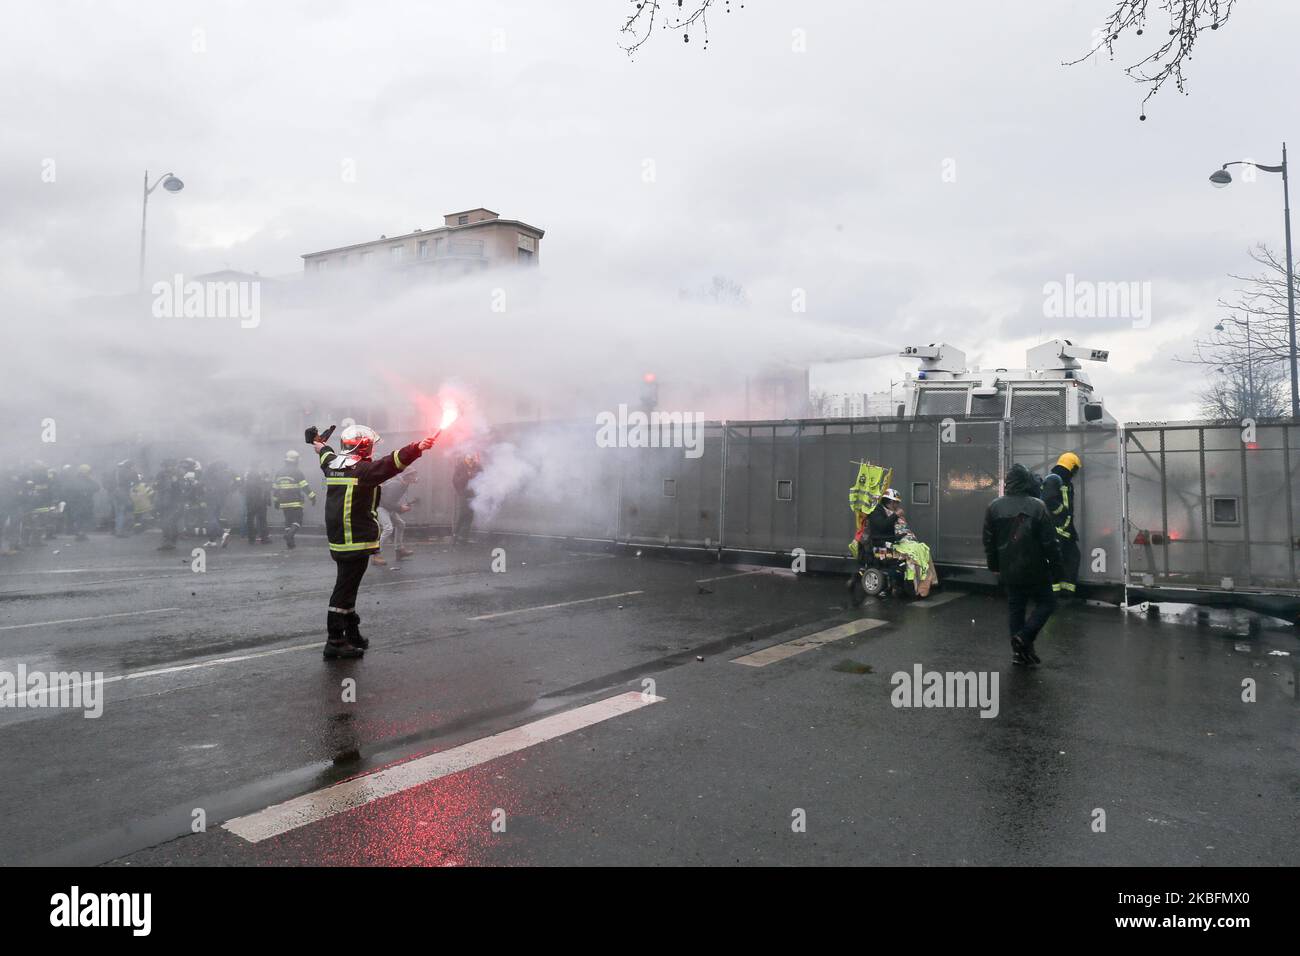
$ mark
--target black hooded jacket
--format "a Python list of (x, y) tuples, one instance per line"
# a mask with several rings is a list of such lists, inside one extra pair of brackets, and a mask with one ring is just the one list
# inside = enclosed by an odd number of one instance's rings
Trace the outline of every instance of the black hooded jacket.
[(986, 513), (983, 531), (983, 541), (988, 569), (999, 573), (1003, 584), (1012, 588), (1033, 590), (1060, 579), (1061, 555), (1053, 523), (1043, 502), (1036, 497), (1033, 478), (1024, 465), (1012, 465), (1004, 480), (1004, 494), (990, 504)]

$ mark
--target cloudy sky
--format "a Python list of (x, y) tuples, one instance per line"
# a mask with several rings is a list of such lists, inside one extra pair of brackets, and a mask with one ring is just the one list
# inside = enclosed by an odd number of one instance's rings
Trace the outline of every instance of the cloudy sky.
[[(1293, 79), (1300, 6), (1288, 0), (1243, 0), (1230, 25), (1199, 44), (1185, 97), (1168, 87), (1137, 121), (1143, 92), (1122, 73), (1144, 40), (1126, 38), (1116, 59), (1061, 66), (1088, 49), (1113, 0), (934, 0), (930, 3), (737, 0), (711, 15), (709, 44), (659, 32), (632, 59), (618, 46), (629, 2), (480, 0), (256, 2), (54, 2), (11, 5), (0, 47), (0, 93), (6, 130), (0, 150), (0, 278), (11, 304), (129, 291), (136, 281), (141, 174), (174, 171), (187, 185), (178, 196), (157, 191), (150, 203), (150, 274), (199, 273), (227, 267), (272, 276), (301, 271), (301, 253), (440, 224), (443, 213), (482, 205), (545, 228), (541, 266), (574, 296), (599, 287), (601, 325), (564, 326), (564, 334), (588, 338), (583, 361), (599, 360), (601, 347), (636, 349), (637, 336), (674, 338), (632, 300), (701, 287), (717, 274), (743, 285), (751, 303), (727, 335), (775, 358), (810, 359), (885, 354), (911, 342), (951, 341), (984, 366), (1016, 366), (1032, 343), (1055, 335), (1111, 350), (1111, 365), (1092, 374), (1119, 419), (1191, 417), (1201, 372), (1172, 361), (1216, 321), (1230, 271), (1249, 271), (1248, 246), (1282, 243), (1281, 182), (1274, 175), (1214, 191), (1205, 177), (1222, 162), (1249, 157), (1276, 163), (1296, 109), (1277, 89)], [(1071, 275), (1082, 281), (1150, 283), (1150, 319), (1045, 317), (1044, 285)], [(861, 389), (883, 388), (908, 365), (883, 359), (860, 366)], [(678, 349), (727, 349), (727, 338), (701, 344), (683, 336)], [(243, 349), (250, 361), (273, 357), (270, 345)], [(797, 289), (806, 297), (806, 312), (791, 311)], [(623, 325), (602, 345), (602, 328)]]

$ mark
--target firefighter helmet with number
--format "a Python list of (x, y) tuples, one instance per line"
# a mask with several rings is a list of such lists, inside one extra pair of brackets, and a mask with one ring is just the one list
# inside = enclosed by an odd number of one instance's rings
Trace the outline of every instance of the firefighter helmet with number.
[(342, 432), (340, 443), (342, 450), (347, 454), (363, 458), (369, 458), (374, 448), (383, 439), (372, 429), (363, 425), (350, 425)]

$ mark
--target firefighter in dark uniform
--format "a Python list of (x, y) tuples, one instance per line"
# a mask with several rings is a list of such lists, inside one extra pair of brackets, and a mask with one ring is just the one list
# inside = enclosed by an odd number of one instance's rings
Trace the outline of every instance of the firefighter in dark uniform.
[(366, 426), (352, 425), (342, 431), (340, 439), (341, 452), (337, 453), (310, 429), (308, 435), (318, 456), (326, 485), (325, 522), (331, 555), (336, 564), (336, 583), (329, 603), (327, 619), (327, 640), (323, 655), (326, 660), (361, 657), (370, 642), (359, 633), (360, 618), (355, 608), (357, 592), (372, 555), (380, 549), (380, 528), (376, 512), (380, 502), (380, 485), (408, 467), (433, 445), (434, 437), (428, 437), (377, 459), (372, 459), (373, 448), (380, 440), (378, 434)]
[(1060, 595), (1072, 596), (1076, 594), (1079, 570), (1081, 561), (1080, 538), (1075, 521), (1075, 492), (1072, 481), (1082, 466), (1078, 454), (1067, 452), (1060, 456), (1057, 463), (1043, 480), (1041, 495), (1053, 522), (1061, 555), (1062, 573), (1052, 586), (1053, 591)]
[(294, 537), (296, 530), (304, 525), (304, 501), (310, 501), (314, 505), (317, 497), (299, 468), (299, 453), (295, 450), (289, 450), (275, 477), (273, 484), (273, 493), (276, 507), (282, 514), (284, 521), (284, 538), (287, 548), (291, 549), (295, 547)]
[(69, 530), (74, 534), (77, 541), (88, 541), (86, 531), (93, 526), (94, 510), (94, 497), (99, 489), (99, 485), (92, 476), (91, 465), (82, 464), (77, 467), (75, 474), (69, 479), (67, 491), (68, 510), (70, 515), (69, 522)]
[(245, 503), (245, 528), (249, 544), (269, 542), (266, 513), (271, 494), (270, 479), (265, 469), (253, 464), (239, 482)]
[(181, 519), (185, 504), (184, 497), (185, 491), (184, 480), (179, 470), (179, 463), (172, 459), (166, 459), (161, 464), (160, 469), (154, 481), (155, 506), (159, 514), (163, 541), (157, 550), (164, 551), (176, 550), (180, 529)]
[(44, 538), (49, 539), (54, 538), (58, 514), (58, 504), (55, 493), (56, 471), (46, 468), (42, 462), (37, 461), (31, 471), (30, 519), (34, 541)]

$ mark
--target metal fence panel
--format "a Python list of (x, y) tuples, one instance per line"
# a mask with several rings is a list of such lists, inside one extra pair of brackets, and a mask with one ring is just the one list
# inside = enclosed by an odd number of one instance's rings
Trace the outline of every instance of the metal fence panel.
[(1075, 452), (1084, 463), (1073, 480), (1074, 492), (1075, 524), (1079, 532), (1082, 557), (1079, 577), (1082, 582), (1111, 583), (1123, 581), (1125, 561), (1125, 538), (1122, 501), (1123, 482), (1121, 473), (1120, 434), (1118, 427), (1083, 426), (1044, 428), (1020, 428), (1012, 423), (1010, 464), (1022, 464), (1038, 475), (1045, 476), (1064, 452)]
[(621, 496), (619, 538), (627, 541), (691, 547), (712, 547), (718, 544), (721, 532), (720, 520), (722, 433), (720, 425), (705, 426), (699, 456), (691, 457), (685, 448), (645, 448), (621, 449)]
[(940, 424), (938, 448), (939, 480), (938, 535), (930, 544), (937, 560), (947, 563), (978, 567), (985, 565), (982, 537), (984, 515), (990, 502), (999, 495), (1004, 471), (1003, 462), (1005, 425), (1000, 421), (954, 421)]
[(592, 424), (546, 422), (497, 427), (485, 453), (485, 473), (491, 472), (494, 481), (480, 488), (476, 501), (478, 522), (483, 529), (554, 536), (614, 539), (618, 532), (620, 483), (623, 449), (598, 447)]
[(936, 472), (937, 425), (931, 422), (818, 420), (786, 423), (731, 423), (727, 426), (724, 546), (742, 550), (788, 552), (800, 547), (810, 554), (845, 555), (856, 526), (847, 497), (860, 461), (867, 460), (894, 469), (894, 486), (900, 490), (909, 523), (920, 539), (931, 543), (937, 534), (939, 482)]
[(772, 424), (752, 425), (727, 425), (727, 447), (725, 481), (726, 506), (723, 538), (725, 547), (747, 550), (773, 551), (782, 549), (778, 532), (793, 528), (792, 501), (777, 499), (777, 475), (792, 481), (796, 472), (793, 434), (789, 428)]
[(1297, 576), (1297, 549), (1300, 545), (1296, 488), (1300, 466), (1293, 451), (1297, 428), (1278, 423), (1257, 423), (1251, 432), (1238, 425), (1209, 422), (1127, 426), (1125, 449), (1128, 477), (1128, 515), (1132, 543), (1130, 567), (1134, 583), (1241, 588), (1245, 587), (1294, 591), (1300, 586)]

